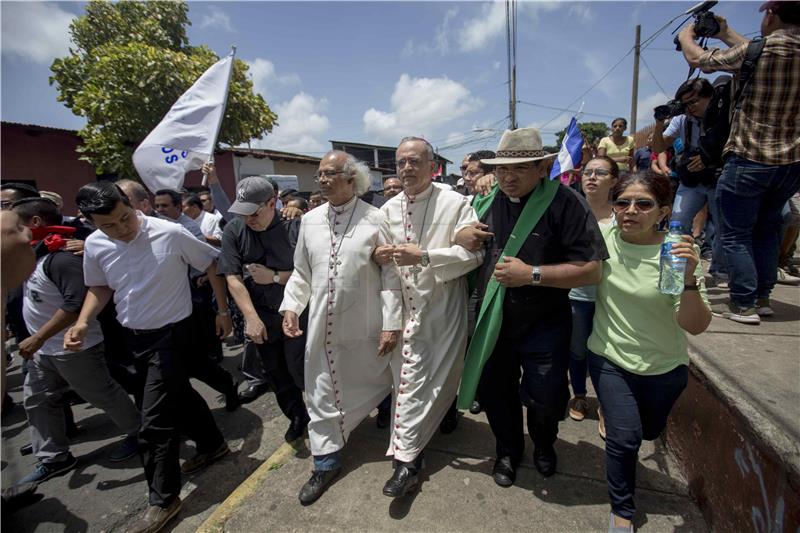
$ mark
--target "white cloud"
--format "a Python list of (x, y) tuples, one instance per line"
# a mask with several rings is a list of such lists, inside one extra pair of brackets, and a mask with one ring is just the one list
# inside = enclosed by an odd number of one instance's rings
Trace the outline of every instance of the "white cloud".
[(277, 74), (274, 64), (270, 61), (262, 58), (257, 58), (252, 61), (246, 61), (254, 86), (255, 92), (261, 94), (266, 100), (275, 93), (275, 88), (290, 85), (300, 84), (300, 79), (298, 75), (293, 73), (281, 75)]
[(482, 102), (473, 97), (468, 89), (459, 83), (446, 78), (412, 78), (407, 74), (402, 74), (396, 85), (391, 98), (391, 111), (383, 111), (371, 108), (364, 113), (363, 118), (365, 132), (376, 140), (395, 144), (400, 137), (408, 135), (425, 135), (429, 136), (439, 128), (479, 108)]
[(224, 29), (228, 31), (233, 31), (232, 23), (229, 16), (223, 11), (217, 7), (213, 6), (209, 8), (208, 12), (203, 15), (199, 24), (199, 28), (204, 28), (211, 27), (215, 29)]
[(290, 101), (277, 104), (274, 109), (278, 116), (279, 125), (275, 127), (272, 133), (266, 136), (264, 140), (255, 142), (257, 146), (292, 152), (305, 153), (317, 153), (326, 151), (329, 146), (323, 141), (323, 137), (330, 127), (330, 122), (325, 113), (328, 103), (326, 98), (316, 98), (301, 91), (293, 97)]
[[(603, 54), (598, 54), (594, 52), (584, 54), (583, 61), (585, 67), (589, 73), (589, 80), (592, 84), (606, 74), (611, 65), (605, 62), (603, 58)], [(606, 77), (596, 88), (608, 98), (618, 98), (620, 95), (620, 87), (618, 81), (620, 72), (624, 72), (624, 67), (626, 63), (623, 62), (614, 72)]]
[[(506, 23), (505, 2), (496, 1), (489, 4), (484, 4), (476, 17), (466, 20), (458, 31), (460, 50), (465, 52), (476, 51), (486, 46), (490, 41), (505, 35), (506, 29)], [(555, 1), (543, 2), (522, 2), (517, 4), (518, 28), (523, 27), (530, 23), (537, 24), (540, 13), (554, 10), (559, 7), (559, 2)]]
[(501, 62), (499, 61), (495, 61), (493, 64), (493, 69), (498, 70), (499, 70), (501, 66)]
[(568, 13), (573, 19), (583, 23), (589, 22), (593, 19), (594, 15), (589, 4), (585, 3), (573, 3), (570, 7)]
[(637, 129), (640, 129), (645, 126), (654, 122), (653, 113), (654, 107), (664, 104), (671, 98), (659, 91), (642, 99), (640, 98), (637, 104)]
[(441, 23), (434, 29), (434, 42), (430, 44), (423, 43), (419, 44), (415, 43), (413, 38), (408, 40), (401, 51), (401, 57), (411, 57), (417, 55), (423, 55), (435, 53), (441, 56), (446, 55), (450, 49), (450, 45), (448, 37), (450, 33), (450, 23), (454, 19), (458, 12), (458, 8), (452, 8), (447, 10)]
[(2, 9), (2, 54), (15, 55), (34, 62), (48, 64), (58, 57), (64, 56), (69, 53), (69, 26), (75, 15), (63, 10), (56, 3), (42, 2), (3, 2)]

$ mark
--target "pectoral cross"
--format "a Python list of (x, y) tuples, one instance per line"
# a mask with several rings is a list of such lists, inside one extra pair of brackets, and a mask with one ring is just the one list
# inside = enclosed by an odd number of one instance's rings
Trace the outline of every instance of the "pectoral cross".
[(413, 266), (409, 268), (409, 272), (413, 275), (414, 284), (417, 284), (418, 280), (418, 274), (422, 272), (422, 267), (419, 265), (413, 265)]
[(333, 270), (334, 275), (338, 275), (338, 266), (342, 264), (341, 259), (337, 258), (339, 257), (335, 257), (331, 259), (329, 264), (329, 268)]

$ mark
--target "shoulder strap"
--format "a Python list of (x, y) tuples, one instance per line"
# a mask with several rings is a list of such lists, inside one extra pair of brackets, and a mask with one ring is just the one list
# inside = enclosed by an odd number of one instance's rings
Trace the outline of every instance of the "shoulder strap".
[(733, 99), (733, 107), (736, 112), (740, 109), (742, 95), (752, 79), (755, 72), (756, 65), (764, 47), (766, 41), (761, 37), (756, 37), (749, 42), (746, 52), (740, 71), (739, 81), (737, 89)]

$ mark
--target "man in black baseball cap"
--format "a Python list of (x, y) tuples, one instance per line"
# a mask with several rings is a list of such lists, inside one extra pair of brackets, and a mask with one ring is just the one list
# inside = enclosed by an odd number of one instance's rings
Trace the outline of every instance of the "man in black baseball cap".
[[(283, 299), (284, 288), (294, 267), (293, 259), (301, 219), (285, 220), (277, 213), (275, 190), (266, 178), (256, 176), (242, 179), (237, 186), (236, 200), (228, 210), (238, 216), (227, 224), (223, 233), (219, 272), (225, 274), (230, 292), (245, 319), (245, 336), (257, 347), (268, 382), (283, 413), (291, 422), (285, 436), (286, 442), (291, 442), (302, 436), (309, 419), (302, 396), (305, 335), (295, 338), (287, 338), (282, 331), (282, 316), (277, 312)], [(301, 316), (301, 329), (306, 330), (307, 313)]]

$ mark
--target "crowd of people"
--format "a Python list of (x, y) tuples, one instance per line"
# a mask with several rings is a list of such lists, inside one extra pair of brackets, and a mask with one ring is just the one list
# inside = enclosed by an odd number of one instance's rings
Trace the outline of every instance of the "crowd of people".
[[(547, 179), (556, 154), (547, 152), (535, 127), (505, 131), (496, 150), (466, 154), (456, 188), (437, 182), (434, 148), (422, 137), (405, 137), (396, 148), (396, 175), (385, 178), (382, 195), (370, 190), (369, 168), (350, 154), (333, 150), (321, 158), (315, 178), (320, 188), (306, 197), (255, 175), (238, 181), (234, 203), (225, 196), (212, 163), (203, 166), (209, 187), (192, 191), (163, 189), (149, 193), (137, 180), (97, 181), (77, 190), (78, 217), (63, 216), (60, 197), (19, 183), (2, 185), (4, 315), (25, 361), (24, 402), (37, 467), (2, 497), (7, 506), (50, 478), (69, 472), (77, 463), (69, 448), (69, 390), (108, 414), (123, 436), (110, 461), (141, 457), (149, 491), (149, 508), (131, 530), (157, 532), (180, 510), (181, 474), (196, 472), (223, 458), (230, 449), (208, 406), (189, 381), (194, 377), (221, 393), (230, 411), (271, 389), (288, 425), (284, 439), (292, 443), (307, 433), (313, 458), (310, 478), (299, 488), (298, 501), (307, 506), (318, 500), (342, 472), (342, 452), (355, 428), (377, 407), (377, 425), (390, 428), (386, 455), (393, 463), (382, 494), (396, 499), (418, 489), (426, 446), (436, 431), (455, 430), (458, 408), (485, 414), (497, 445), (492, 477), (501, 488), (513, 485), (525, 450), (524, 423), (533, 442), (533, 465), (544, 478), (556, 474), (558, 426), (567, 415), (579, 422), (588, 416), (587, 374), (597, 394), (611, 508), (608, 531), (633, 531), (636, 462), (641, 441), (657, 439), (688, 380), (687, 334), (700, 335), (712, 320), (701, 256), (710, 253), (709, 281), (730, 288), (730, 302), (712, 314), (750, 325), (773, 313), (768, 298), (776, 282), (794, 282), (793, 246), (797, 238), (800, 173), (800, 25), (797, 2), (768, 2), (762, 6), (764, 43), (751, 81), (734, 105), (729, 135), (717, 161), (702, 150), (708, 123), (706, 111), (716, 92), (706, 79), (692, 78), (675, 95), (685, 111), (656, 124), (648, 144), (637, 150), (623, 117), (612, 121), (609, 135), (595, 147), (587, 142), (571, 176)], [(738, 72), (751, 44), (721, 21), (720, 39), (731, 49), (705, 51), (697, 45), (691, 24), (679, 36), (687, 61), (707, 71)], [(666, 223), (679, 221), (685, 235), (666, 252), (686, 262), (682, 293), (666, 295), (658, 290)], [(242, 384), (221, 366), (223, 338), (242, 343)], [(8, 253), (19, 253), (19, 242), (36, 256), (7, 272)], [(179, 464), (181, 437), (195, 442), (196, 455)]]

